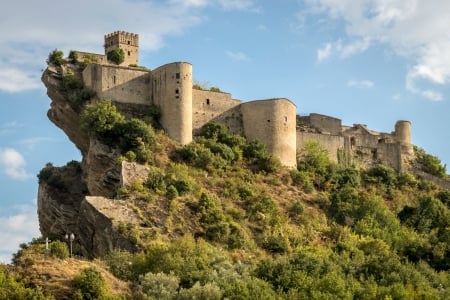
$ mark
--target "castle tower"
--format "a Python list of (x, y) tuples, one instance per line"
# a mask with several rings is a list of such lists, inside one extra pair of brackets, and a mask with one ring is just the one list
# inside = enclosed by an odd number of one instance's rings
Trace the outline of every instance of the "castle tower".
[(278, 158), (283, 165), (289, 167), (296, 167), (296, 105), (289, 100), (282, 98), (276, 99), (260, 100), (256, 101), (246, 102), (241, 105), (241, 109), (243, 117), (244, 133), (246, 138), (250, 141), (257, 139), (264, 143), (269, 153)]
[(139, 63), (139, 38), (138, 34), (130, 33), (122, 31), (115, 31), (115, 32), (105, 35), (104, 39), (105, 41), (104, 48), (105, 46), (105, 56), (110, 51), (118, 48), (123, 50), (125, 54), (125, 59), (121, 66), (138, 65)]
[(164, 65), (152, 71), (151, 86), (150, 84), (151, 94), (151, 102), (161, 108), (161, 114), (160, 123), (169, 136), (182, 144), (189, 144), (192, 140), (192, 64), (184, 62), (176, 62)]
[(398, 142), (406, 144), (411, 144), (411, 123), (408, 121), (400, 120), (396, 122), (395, 127), (395, 135)]

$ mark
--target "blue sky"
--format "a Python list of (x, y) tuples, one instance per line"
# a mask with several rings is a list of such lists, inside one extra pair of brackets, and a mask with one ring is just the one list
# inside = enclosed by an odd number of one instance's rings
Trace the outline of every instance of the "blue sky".
[(321, 113), (340, 118), (346, 126), (361, 122), (376, 131), (391, 132), (396, 121), (402, 119), (412, 121), (412, 141), (450, 166), (450, 119), (447, 115), (450, 111), (450, 2), (445, 0), (227, 0), (182, 0), (154, 1), (137, 0), (79, 1), (75, 4), (70, 2), (49, 0), (34, 1), (16, 0), (2, 6), (2, 17), (0, 21), (0, 209), (0, 261), (7, 261), (19, 244), (39, 235), (36, 210), (37, 181), (36, 174), (48, 161), (60, 166), (71, 160), (80, 160), (80, 153), (59, 129), (48, 120), (46, 115), (50, 102), (40, 78), (48, 53), (57, 48), (67, 53), (72, 49), (102, 53), (103, 35), (120, 29), (140, 34), (140, 64), (152, 69), (169, 62), (184, 61), (193, 63), (194, 80), (208, 83), (232, 94), (234, 98), (244, 100), (285, 97), (296, 103), (298, 114)]

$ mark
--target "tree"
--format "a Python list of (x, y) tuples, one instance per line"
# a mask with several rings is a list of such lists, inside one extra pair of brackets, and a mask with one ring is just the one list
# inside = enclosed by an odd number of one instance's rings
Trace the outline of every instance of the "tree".
[(124, 117), (119, 113), (114, 105), (111, 100), (102, 101), (93, 103), (86, 106), (84, 110), (80, 116), (80, 125), (83, 130), (88, 133), (92, 135), (96, 136), (100, 138), (111, 138), (111, 133), (114, 133), (113, 130), (117, 125), (119, 123), (124, 121)]
[(125, 54), (123, 49), (119, 48), (111, 50), (107, 53), (107, 59), (112, 62), (118, 65), (119, 65), (124, 62), (125, 58)]
[(63, 56), (64, 58), (64, 54), (63, 51), (62, 51), (55, 49), (48, 55), (47, 64), (54, 64), (58, 66), (60, 66), (65, 63)]

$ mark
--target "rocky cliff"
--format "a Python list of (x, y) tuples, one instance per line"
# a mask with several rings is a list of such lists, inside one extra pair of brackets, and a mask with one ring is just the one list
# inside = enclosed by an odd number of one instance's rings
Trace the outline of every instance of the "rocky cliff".
[(50, 65), (42, 75), (42, 80), (47, 89), (47, 93), (51, 100), (50, 108), (47, 114), (49, 119), (67, 135), (80, 151), (82, 155), (82, 163), (72, 162), (63, 167), (55, 167), (50, 164), (45, 167), (39, 175), (38, 206), (38, 213), (40, 229), (43, 236), (61, 240), (67, 233), (74, 233), (76, 238), (73, 245), (75, 253), (79, 253), (87, 257), (101, 256), (114, 249), (136, 250), (135, 244), (120, 227), (126, 224), (139, 222), (139, 218), (126, 202), (112, 199), (121, 186), (129, 184), (137, 176), (145, 177), (148, 171), (145, 167), (130, 163), (119, 161), (120, 154), (118, 149), (103, 144), (94, 138), (88, 136), (80, 129), (79, 120), (79, 109), (71, 100), (71, 96), (64, 84), (64, 77), (68, 75), (80, 78), (81, 74), (78, 66), (70, 64), (60, 67)]

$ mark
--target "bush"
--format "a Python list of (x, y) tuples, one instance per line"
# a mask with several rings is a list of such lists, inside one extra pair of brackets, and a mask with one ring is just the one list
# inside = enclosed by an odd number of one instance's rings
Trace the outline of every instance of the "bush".
[(82, 298), (80, 299), (102, 299), (108, 295), (108, 288), (105, 280), (103, 276), (99, 271), (92, 267), (84, 269), (77, 275), (73, 279), (73, 285), (76, 290), (76, 295), (80, 296), (81, 294)]
[(422, 149), (419, 148), (415, 146), (414, 149), (416, 155), (416, 159), (419, 164), (421, 165), (423, 171), (441, 178), (444, 178), (446, 175), (446, 165), (442, 165), (440, 160), (438, 157), (428, 154)]
[(145, 295), (151, 299), (159, 299), (164, 300), (175, 299), (179, 285), (179, 278), (172, 274), (158, 273), (156, 274), (152, 273), (148, 273), (139, 277), (139, 285)]
[(65, 63), (63, 50), (62, 51), (55, 49), (48, 55), (47, 64), (53, 64), (59, 66), (63, 65)]
[(114, 49), (107, 52), (107, 59), (112, 62), (118, 65), (119, 65), (124, 62), (125, 58), (125, 54), (123, 49), (119, 48), (115, 49)]
[(117, 133), (113, 131), (118, 124), (124, 121), (124, 117), (118, 112), (116, 107), (111, 100), (106, 100), (97, 102), (87, 105), (80, 115), (80, 125), (83, 130), (88, 133), (109, 142), (108, 144), (112, 144), (114, 140), (114, 134)]
[(68, 247), (66, 243), (62, 241), (53, 241), (55, 242), (51, 242), (49, 246), (50, 254), (55, 257), (62, 259), (65, 259), (69, 257), (69, 251)]
[(218, 300), (222, 299), (222, 293), (219, 286), (214, 283), (207, 283), (204, 285), (202, 285), (198, 282), (188, 289), (181, 289), (177, 298), (179, 300), (188, 300), (192, 299), (201, 300)]
[(116, 277), (123, 280), (133, 280), (133, 267), (132, 262), (134, 257), (130, 252), (118, 250), (114, 250), (106, 256), (104, 260), (109, 268), (110, 272)]
[(69, 57), (70, 61), (71, 59), (73, 63), (77, 63), (78, 61), (78, 55), (76, 51), (71, 50), (69, 53), (68, 59)]

